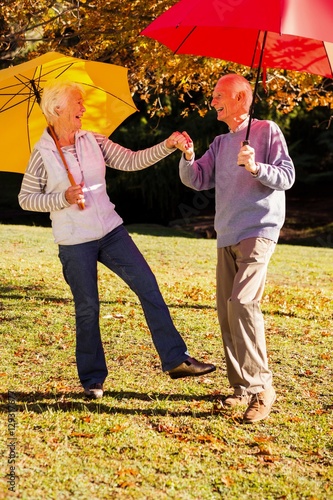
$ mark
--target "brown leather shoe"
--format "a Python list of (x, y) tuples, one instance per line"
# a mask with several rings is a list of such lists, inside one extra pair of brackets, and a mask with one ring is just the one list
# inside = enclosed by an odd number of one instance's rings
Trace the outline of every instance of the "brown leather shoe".
[(203, 375), (212, 372), (216, 370), (216, 366), (212, 364), (208, 364), (200, 362), (193, 358), (188, 357), (183, 363), (169, 371), (169, 374), (172, 379), (187, 377), (194, 377)]
[(87, 397), (94, 399), (99, 399), (103, 397), (103, 385), (100, 383), (96, 383), (94, 384), (93, 384), (87, 388), (84, 389), (84, 392)]

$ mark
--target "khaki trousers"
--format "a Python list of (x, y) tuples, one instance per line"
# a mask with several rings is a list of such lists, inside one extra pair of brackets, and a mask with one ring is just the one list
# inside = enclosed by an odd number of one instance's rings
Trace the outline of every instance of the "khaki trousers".
[(274, 251), (276, 245), (273, 241), (263, 238), (248, 238), (235, 245), (223, 248), (218, 248), (217, 267), (217, 310), (225, 353), (228, 379), (236, 394), (258, 393), (272, 386), (272, 373), (268, 366), (263, 316), (260, 307), (260, 301), (263, 294), (269, 260)]

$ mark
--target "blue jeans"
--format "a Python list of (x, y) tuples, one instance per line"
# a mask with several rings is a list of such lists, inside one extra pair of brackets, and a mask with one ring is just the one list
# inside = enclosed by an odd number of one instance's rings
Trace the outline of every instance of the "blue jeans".
[(59, 245), (59, 257), (63, 267), (64, 276), (71, 289), (75, 305), (76, 327), (76, 359), (78, 372), (81, 383), (85, 389), (95, 383), (103, 383), (108, 373), (101, 337), (99, 323), (99, 305), (97, 267), (98, 261), (122, 278), (138, 297), (142, 306), (147, 323), (151, 333), (153, 342), (161, 360), (163, 371), (168, 371), (185, 361), (188, 357), (186, 345), (173, 323), (168, 309), (161, 294), (154, 275), (141, 253), (124, 227), (119, 226), (101, 239), (85, 243), (73, 245)]

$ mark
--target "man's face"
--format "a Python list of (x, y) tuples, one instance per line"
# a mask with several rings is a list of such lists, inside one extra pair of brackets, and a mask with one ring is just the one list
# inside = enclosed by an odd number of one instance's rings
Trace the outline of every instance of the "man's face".
[(239, 92), (231, 91), (230, 86), (227, 82), (224, 82), (222, 77), (222, 79), (218, 81), (213, 92), (212, 101), (212, 105), (217, 112), (217, 119), (224, 122), (229, 126), (233, 124), (236, 118), (240, 117), (244, 111), (241, 106), (241, 95)]

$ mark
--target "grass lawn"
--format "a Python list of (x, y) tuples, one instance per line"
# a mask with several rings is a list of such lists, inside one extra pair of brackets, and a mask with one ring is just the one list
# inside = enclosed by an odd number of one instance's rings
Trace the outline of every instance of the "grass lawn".
[(50, 228), (0, 225), (1, 260), (0, 265), (0, 499), (58, 500), (141, 499), (210, 500), (333, 499), (333, 372), (333, 249), (279, 245), (271, 261), (262, 308), (265, 316), (269, 357), (278, 397), (269, 418), (254, 425), (243, 425), (240, 410), (221, 410), (218, 400), (229, 391), (215, 306), (215, 240), (195, 239), (158, 226), (130, 226), (129, 230), (154, 271), (172, 315), (193, 356), (216, 363), (217, 371), (205, 377), (172, 381), (161, 369), (137, 298), (117, 277), (100, 267), (101, 327), (109, 370), (102, 401), (90, 401), (84, 398), (77, 377), (74, 353), (74, 317), (70, 291), (63, 279)]

